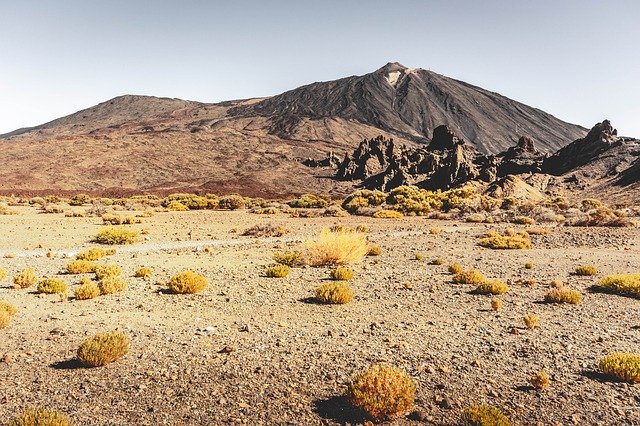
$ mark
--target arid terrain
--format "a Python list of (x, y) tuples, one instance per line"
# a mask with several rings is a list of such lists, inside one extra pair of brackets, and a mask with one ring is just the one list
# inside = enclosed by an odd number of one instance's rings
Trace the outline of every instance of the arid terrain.
[[(640, 347), (640, 299), (591, 291), (603, 275), (640, 271), (640, 230), (636, 228), (569, 227), (558, 224), (541, 224), (551, 232), (532, 236), (532, 249), (494, 250), (478, 246), (478, 237), (492, 230), (527, 230), (527, 226), (501, 223), (491, 224), (409, 217), (396, 220), (360, 216), (303, 218), (283, 214), (252, 214), (245, 210), (160, 211), (129, 228), (144, 230), (143, 239), (131, 245), (115, 246), (116, 254), (99, 261), (119, 264), (128, 287), (124, 292), (86, 300), (36, 294), (33, 288), (13, 289), (11, 278), (26, 267), (35, 267), (38, 276), (57, 277), (74, 286), (82, 275), (63, 274), (67, 263), (79, 252), (99, 245), (91, 242), (102, 225), (101, 217), (65, 217), (63, 213), (43, 214), (33, 206), (10, 207), (20, 214), (0, 216), (0, 266), (9, 273), (0, 283), (0, 297), (19, 309), (7, 328), (0, 330), (0, 423), (27, 408), (39, 406), (63, 411), (81, 425), (268, 425), (363, 424), (363, 413), (351, 408), (343, 395), (352, 376), (377, 361), (403, 368), (417, 384), (416, 408), (390, 424), (457, 425), (464, 407), (483, 402), (499, 408), (517, 425), (640, 425), (640, 386), (615, 381), (598, 371), (601, 357), (615, 351), (637, 352)], [(344, 305), (319, 305), (313, 297), (315, 288), (328, 280), (329, 267), (294, 267), (287, 278), (267, 278), (264, 274), (276, 251), (300, 249), (303, 242), (334, 225), (366, 226), (369, 241), (381, 246), (381, 254), (352, 265), (354, 300)], [(82, 368), (75, 359), (78, 346), (88, 335), (116, 329), (131, 336), (131, 351), (121, 359), (102, 368)], [(447, 267), (454, 262), (482, 271), (487, 277), (506, 280), (510, 287), (500, 311), (491, 310), (491, 296), (474, 294), (475, 286), (453, 283)], [(187, 267), (205, 276), (210, 284), (202, 293), (187, 296), (166, 292), (168, 279)], [(584, 297), (578, 305), (543, 303), (553, 280), (561, 280)], [(257, 238), (240, 234), (257, 224), (281, 226), (291, 231), (281, 237)], [(551, 375), (551, 385), (543, 391), (532, 388), (528, 378), (542, 369)], [(578, 265), (596, 265), (599, 275), (583, 277), (572, 274)], [(529, 313), (540, 316), (540, 328), (526, 329), (522, 318)], [(143, 265), (154, 269), (150, 279), (135, 278), (133, 273)]]

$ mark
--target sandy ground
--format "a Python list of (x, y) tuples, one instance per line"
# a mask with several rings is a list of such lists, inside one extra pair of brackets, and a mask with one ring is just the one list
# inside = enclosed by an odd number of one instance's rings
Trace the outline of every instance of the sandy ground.
[[(11, 277), (26, 266), (34, 266), (40, 276), (58, 276), (74, 252), (96, 246), (89, 242), (101, 226), (100, 218), (67, 218), (62, 215), (37, 214), (35, 209), (21, 207), (19, 216), (0, 216), (0, 256), (0, 265), (10, 273), (0, 284), (0, 297), (20, 309), (9, 327), (0, 332), (0, 423), (27, 407), (42, 406), (67, 412), (80, 425), (362, 424), (364, 417), (350, 408), (342, 396), (351, 377), (374, 362), (384, 361), (405, 369), (417, 383), (416, 411), (392, 424), (456, 424), (464, 407), (481, 401), (501, 408), (516, 425), (640, 425), (640, 386), (612, 381), (597, 372), (598, 359), (613, 351), (640, 351), (640, 300), (588, 291), (599, 277), (576, 277), (570, 274), (577, 265), (594, 264), (604, 274), (640, 271), (640, 229), (557, 228), (545, 236), (534, 236), (532, 250), (494, 251), (477, 246), (477, 237), (489, 229), (505, 227), (412, 218), (385, 220), (358, 217), (338, 218), (290, 218), (284, 215), (253, 215), (246, 212), (211, 212), (159, 213), (133, 228), (148, 230), (146, 242), (121, 248), (105, 261), (119, 263), (130, 286), (124, 293), (83, 301), (35, 294), (33, 289), (11, 289)], [(353, 267), (355, 299), (345, 306), (328, 306), (312, 303), (312, 291), (327, 278), (328, 268), (295, 268), (286, 279), (269, 279), (262, 275), (274, 251), (299, 247), (299, 242), (336, 223), (353, 226), (363, 224), (369, 227), (369, 239), (382, 246), (382, 256), (370, 257)], [(72, 360), (81, 341), (89, 335), (113, 329), (125, 330), (132, 338), (132, 349), (123, 359), (102, 368), (82, 369)], [(473, 286), (452, 284), (446, 266), (453, 262), (479, 269), (492, 278), (503, 278), (512, 284), (501, 312), (490, 311), (490, 297), (472, 294)], [(170, 276), (188, 267), (208, 277), (209, 287), (199, 295), (174, 295), (163, 292)], [(561, 279), (585, 296), (577, 306), (542, 304), (552, 279)], [(292, 232), (281, 239), (241, 237), (242, 231), (260, 222), (286, 226)], [(551, 387), (537, 392), (527, 384), (530, 374), (543, 368), (552, 375)], [(526, 329), (521, 318), (530, 312), (540, 316), (540, 329)], [(152, 266), (155, 275), (148, 281), (132, 277), (139, 266)], [(532, 287), (516, 284), (517, 278), (535, 278), (539, 283)], [(77, 283), (79, 276), (60, 275), (69, 284)], [(444, 230), (437, 236), (426, 232), (434, 225)], [(435, 258), (443, 258), (445, 265), (429, 265)], [(416, 251), (425, 255), (425, 261), (414, 260)], [(524, 269), (525, 262), (534, 262), (534, 270)]]

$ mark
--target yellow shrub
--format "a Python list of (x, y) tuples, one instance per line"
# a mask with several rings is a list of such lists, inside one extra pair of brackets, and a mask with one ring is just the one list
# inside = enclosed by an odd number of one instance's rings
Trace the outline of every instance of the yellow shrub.
[(95, 269), (96, 278), (100, 280), (107, 277), (117, 277), (121, 275), (121, 269), (119, 265), (112, 263), (110, 264), (105, 264), (97, 265)]
[(0, 311), (2, 311), (6, 312), (11, 316), (13, 316), (17, 311), (17, 310), (14, 305), (10, 303), (3, 300), (0, 300)]
[(429, 233), (433, 235), (439, 235), (442, 231), (442, 229), (438, 227), (433, 227), (429, 229)]
[(67, 274), (82, 274), (95, 272), (97, 265), (93, 261), (85, 260), (73, 260), (67, 264), (66, 269)]
[(606, 374), (616, 377), (617, 379), (633, 383), (640, 383), (640, 354), (630, 353), (613, 353), (602, 358), (599, 364), (600, 369)]
[(2, 310), (0, 310), (0, 329), (4, 329), (5, 328), (10, 324), (12, 315), (10, 315), (8, 311)]
[(114, 331), (97, 334), (96, 335), (83, 341), (77, 352), (77, 358), (84, 366), (94, 367), (103, 366), (116, 360), (127, 354), (129, 349), (130, 341), (129, 337), (122, 332)]
[(480, 271), (473, 269), (461, 272), (454, 275), (453, 279), (452, 279), (454, 283), (465, 284), (478, 285), (487, 282), (487, 278)]
[(243, 236), (262, 237), (280, 237), (289, 233), (290, 231), (288, 228), (271, 224), (258, 224), (246, 230), (242, 234)]
[(190, 209), (189, 208), (180, 202), (176, 200), (172, 201), (167, 205), (167, 209), (170, 211), (187, 211)]
[(433, 260), (429, 263), (432, 265), (442, 265), (444, 264), (444, 260), (440, 258), (438, 258)]
[(63, 294), (67, 292), (67, 284), (63, 281), (59, 279), (51, 278), (45, 278), (38, 283), (37, 290), (38, 293), (53, 294)]
[(89, 281), (88, 283), (84, 283), (79, 287), (74, 290), (74, 295), (76, 300), (85, 300), (92, 299), (99, 296), (102, 293), (99, 287), (96, 283)]
[(503, 301), (501, 299), (495, 298), (491, 300), (491, 306), (494, 311), (498, 311), (502, 309), (503, 305)]
[(544, 371), (539, 371), (530, 378), (530, 382), (535, 388), (539, 390), (543, 390), (547, 388), (550, 384), (550, 378), (549, 374)]
[(348, 396), (352, 404), (366, 412), (372, 418), (376, 420), (390, 419), (404, 413), (413, 407), (416, 387), (411, 378), (403, 371), (397, 368), (380, 364), (374, 364), (367, 370), (356, 375), (349, 385)]
[(287, 251), (283, 252), (278, 252), (273, 254), (273, 258), (276, 263), (286, 265), (290, 267), (293, 267), (301, 263), (302, 256), (300, 252), (296, 251)]
[(334, 280), (343, 281), (350, 280), (353, 278), (354, 274), (353, 270), (350, 269), (345, 267), (338, 267), (330, 272), (330, 277)]
[(6, 269), (2, 268), (0, 268), (0, 281), (4, 280), (6, 278), (7, 274), (7, 273)]
[(377, 256), (381, 255), (382, 251), (379, 245), (375, 244), (371, 244), (368, 246), (367, 255), (368, 256)]
[(463, 410), (462, 420), (461, 424), (464, 426), (510, 426), (510, 421), (500, 410), (494, 407), (486, 405), (476, 405), (474, 406), (468, 407)]
[(593, 276), (598, 274), (598, 271), (596, 267), (592, 265), (583, 265), (576, 267), (575, 272), (576, 275), (583, 276)]
[(349, 302), (353, 299), (353, 292), (346, 282), (339, 282), (335, 283), (329, 283), (319, 286), (315, 291), (316, 299), (323, 303), (332, 304), (345, 304)]
[(315, 239), (306, 242), (303, 257), (307, 263), (313, 266), (336, 265), (341, 265), (359, 262), (369, 251), (369, 247), (364, 233), (356, 232), (332, 232), (326, 229)]
[(606, 276), (599, 283), (599, 287), (605, 290), (631, 295), (636, 297), (640, 297), (640, 273), (633, 274), (618, 274)]
[(137, 224), (142, 223), (140, 219), (133, 216), (123, 216), (107, 213), (102, 216), (103, 224), (107, 225), (111, 224), (112, 225), (122, 225)]
[(423, 261), (424, 259), (424, 255), (422, 253), (418, 252), (417, 252), (415, 253), (414, 254), (414, 259), (418, 261)]
[(117, 293), (124, 291), (127, 287), (127, 283), (119, 276), (115, 275), (108, 275), (102, 278), (98, 284), (98, 287), (102, 295), (105, 295)]
[(147, 279), (151, 277), (153, 273), (153, 270), (149, 267), (139, 267), (141, 268), (137, 269), (134, 275), (135, 277), (140, 278)]
[(524, 322), (527, 327), (527, 328), (532, 329), (537, 328), (539, 325), (539, 316), (538, 316), (534, 314), (528, 314), (523, 318)]
[(527, 249), (531, 248), (531, 241), (528, 232), (515, 233), (507, 232), (504, 236), (496, 233), (491, 233), (479, 240), (478, 244), (483, 247), (494, 249)]
[(401, 212), (394, 210), (379, 210), (374, 213), (373, 216), (375, 218), (398, 219), (404, 217), (404, 216)]
[(460, 273), (464, 272), (464, 268), (458, 263), (453, 263), (455, 264), (451, 264), (448, 268), (449, 273), (454, 274), (452, 275), (462, 274)]
[(69, 417), (62, 413), (54, 410), (47, 410), (37, 408), (39, 409), (30, 409), (25, 411), (20, 415), (10, 420), (7, 424), (7, 426), (73, 426), (73, 422)]
[(276, 265), (270, 266), (270, 267), (266, 269), (265, 274), (267, 277), (272, 278), (283, 278), (289, 275), (290, 271), (290, 267), (288, 265), (282, 264), (278, 264)]
[(169, 288), (173, 293), (182, 294), (190, 294), (202, 292), (207, 287), (208, 283), (205, 277), (190, 270), (186, 270), (172, 277), (169, 282)]
[(34, 268), (30, 267), (25, 269), (18, 274), (13, 277), (13, 283), (15, 288), (27, 288), (35, 284), (38, 280), (37, 276), (36, 276)]
[(529, 269), (529, 270), (534, 268), (534, 264), (531, 262), (526, 262), (528, 263), (525, 263), (524, 267), (526, 268), (524, 269)]
[(545, 302), (556, 303), (562, 303), (577, 304), (582, 300), (582, 295), (577, 291), (563, 287), (561, 288), (556, 288), (550, 291), (545, 297)]
[(491, 281), (487, 281), (479, 284), (477, 288), (476, 287), (476, 292), (480, 294), (485, 294), (500, 295), (508, 292), (509, 288), (505, 282), (497, 280), (493, 280)]
[(96, 261), (106, 256), (115, 254), (115, 249), (109, 249), (93, 248), (79, 254), (75, 256), (77, 260)]
[(131, 244), (137, 241), (139, 235), (139, 231), (124, 228), (112, 227), (107, 227), (100, 230), (94, 240), (98, 243), (112, 245), (116, 244), (118, 245), (127, 244)]

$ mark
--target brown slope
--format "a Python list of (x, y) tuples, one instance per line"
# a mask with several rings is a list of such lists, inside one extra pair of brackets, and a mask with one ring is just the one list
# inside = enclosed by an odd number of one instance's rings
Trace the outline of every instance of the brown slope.
[(434, 129), (441, 124), (447, 125), (461, 137), (482, 152), (496, 154), (516, 144), (518, 134), (526, 134), (532, 137), (543, 152), (553, 152), (569, 142), (585, 135), (586, 129), (560, 120), (538, 109), (533, 108), (493, 92), (422, 69), (409, 69), (397, 63), (390, 63), (375, 72), (361, 76), (353, 76), (333, 81), (316, 83), (301, 87), (252, 105), (231, 109), (232, 114), (247, 116), (258, 115), (268, 117), (271, 124), (269, 131), (286, 139), (295, 136), (299, 123), (305, 118), (314, 120), (326, 117), (339, 117), (367, 124), (404, 138), (423, 142), (428, 141)]

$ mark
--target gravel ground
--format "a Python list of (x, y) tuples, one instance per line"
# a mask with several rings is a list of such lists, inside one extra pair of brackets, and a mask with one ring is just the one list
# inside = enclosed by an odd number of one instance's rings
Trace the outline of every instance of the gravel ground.
[[(497, 406), (517, 425), (640, 425), (640, 386), (613, 381), (597, 372), (598, 359), (613, 351), (640, 351), (640, 299), (590, 292), (589, 287), (605, 274), (640, 271), (640, 229), (557, 228), (544, 236), (533, 236), (532, 250), (489, 250), (477, 246), (477, 237), (491, 229), (505, 229), (504, 225), (471, 224), (415, 218), (384, 220), (358, 217), (309, 219), (254, 215), (244, 212), (209, 212), (159, 213), (133, 228), (148, 230), (146, 243), (119, 248), (107, 261), (119, 263), (130, 286), (124, 293), (83, 301), (35, 294), (32, 289), (10, 289), (11, 277), (25, 266), (34, 266), (39, 275), (58, 275), (69, 260), (63, 257), (96, 245), (88, 243), (100, 227), (100, 219), (37, 214), (34, 209), (22, 208), (19, 216), (0, 216), (0, 255), (0, 265), (10, 273), (0, 284), (0, 297), (20, 309), (9, 327), (0, 331), (0, 423), (27, 407), (42, 406), (67, 412), (79, 425), (363, 424), (363, 414), (350, 408), (342, 396), (352, 375), (381, 360), (405, 369), (417, 384), (416, 409), (392, 424), (457, 424), (463, 407), (481, 402)], [(262, 275), (274, 251), (299, 247), (299, 242), (336, 223), (369, 226), (369, 239), (382, 246), (382, 256), (368, 258), (353, 267), (355, 299), (345, 306), (316, 305), (310, 295), (328, 277), (328, 268), (295, 267), (286, 279), (269, 279)], [(119, 361), (101, 368), (80, 368), (73, 358), (81, 341), (89, 335), (113, 329), (125, 330), (132, 338), (131, 352)], [(473, 286), (452, 284), (446, 266), (453, 262), (479, 269), (491, 278), (501, 278), (511, 283), (501, 311), (490, 310), (491, 297), (473, 294)], [(163, 291), (170, 276), (188, 267), (208, 277), (208, 289), (198, 295), (173, 295)], [(579, 305), (554, 305), (542, 303), (553, 279), (560, 279), (585, 296)], [(267, 223), (286, 226), (292, 232), (281, 239), (240, 237), (249, 226)], [(529, 386), (529, 375), (544, 368), (553, 378), (549, 389), (540, 392)], [(601, 272), (597, 278), (571, 275), (576, 265), (595, 264)], [(540, 329), (525, 329), (522, 317), (530, 312), (540, 316)], [(132, 277), (139, 266), (152, 266), (155, 274), (149, 281)], [(79, 276), (60, 275), (69, 285), (78, 282)], [(434, 225), (443, 229), (439, 236), (427, 233)], [(536, 279), (535, 286), (518, 284), (522, 279)], [(442, 266), (429, 264), (436, 257), (446, 261)], [(415, 261), (415, 252), (423, 253), (425, 261)], [(528, 261), (535, 265), (531, 271), (523, 267)]]

